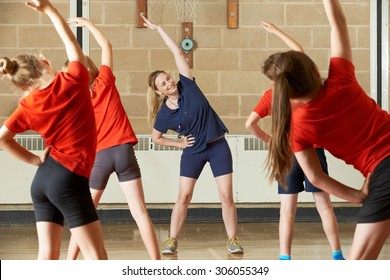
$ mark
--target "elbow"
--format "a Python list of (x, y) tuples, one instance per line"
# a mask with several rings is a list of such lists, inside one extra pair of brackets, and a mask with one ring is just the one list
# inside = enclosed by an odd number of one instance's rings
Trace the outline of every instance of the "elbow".
[(156, 144), (158, 144), (158, 138), (157, 138), (153, 136), (152, 137), (152, 142)]
[(1, 149), (3, 150), (9, 140), (9, 138), (5, 137), (7, 136), (1, 135), (0, 138), (0, 149)]
[(312, 185), (317, 186), (319, 185), (321, 181), (319, 177), (315, 175), (306, 175), (306, 176), (308, 180)]
[(7, 138), (4, 137), (0, 137), (0, 150), (5, 150), (6, 147), (10, 145), (11, 140)]
[(254, 125), (253, 121), (249, 120), (248, 119), (245, 123), (246, 130), (247, 129), (250, 133), (253, 129), (253, 125)]
[(325, 172), (324, 174), (322, 170), (321, 172), (312, 173), (308, 174), (305, 174), (309, 182), (313, 185), (320, 189), (324, 189), (323, 188), (322, 186), (324, 181), (323, 179), (323, 175), (325, 175)]
[(172, 50), (173, 54), (176, 59), (185, 60), (185, 57), (183, 51), (179, 48)]
[(347, 26), (347, 21), (346, 17), (344, 13), (341, 13), (336, 19), (339, 25), (342, 26)]
[(108, 49), (112, 49), (112, 44), (108, 39), (106, 42), (106, 46)]
[(152, 137), (152, 142), (155, 144), (160, 144), (161, 137), (153, 136)]

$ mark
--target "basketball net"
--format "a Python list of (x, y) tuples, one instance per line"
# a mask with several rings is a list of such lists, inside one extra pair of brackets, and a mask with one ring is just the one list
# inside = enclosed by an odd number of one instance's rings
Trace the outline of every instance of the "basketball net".
[(174, 0), (175, 5), (177, 13), (177, 20), (180, 22), (193, 22), (196, 16), (196, 6), (197, 0)]
[(152, 22), (160, 24), (163, 22), (163, 10), (168, 0), (147, 0), (148, 8), (147, 6), (148, 11), (147, 13), (148, 17)]

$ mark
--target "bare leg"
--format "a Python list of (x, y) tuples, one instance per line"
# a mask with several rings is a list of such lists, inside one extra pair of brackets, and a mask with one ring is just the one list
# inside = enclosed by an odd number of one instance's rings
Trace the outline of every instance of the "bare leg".
[(60, 253), (61, 242), (63, 230), (62, 226), (58, 224), (50, 222), (37, 222), (36, 224), (39, 243), (38, 260), (55, 260), (59, 259)]
[(232, 182), (232, 173), (225, 175), (216, 177), (215, 179), (217, 184), (219, 196), (221, 201), (222, 209), (222, 215), (228, 237), (229, 239), (237, 235), (237, 213), (236, 208), (233, 197)]
[(379, 255), (383, 246), (390, 234), (390, 219), (375, 223), (363, 223), (357, 224), (351, 249), (350, 254), (348, 259), (358, 260), (359, 259), (373, 260), (378, 258)]
[[(76, 260), (79, 254), (80, 250), (80, 249), (75, 240), (73, 236), (74, 235), (71, 235), (68, 248), (67, 259), (70, 260)], [(98, 205), (102, 195), (103, 195), (104, 189), (100, 190), (98, 190), (90, 188), (90, 190), (93, 201), (95, 207), (96, 209)]]
[(281, 203), (280, 208), (279, 232), (279, 239), (280, 255), (291, 256), (291, 250), (294, 233), (294, 224), (297, 207), (298, 194), (281, 194), (279, 195)]
[(143, 189), (142, 184), (142, 179), (138, 177), (138, 179), (130, 181), (125, 182), (121, 182), (120, 185), (128, 203), (129, 208), (132, 215), (139, 229), (140, 233), (149, 255), (151, 259), (157, 260), (161, 259), (161, 256), (159, 250), (157, 238), (154, 229), (153, 225), (146, 208)]
[(317, 210), (321, 218), (324, 231), (333, 253), (334, 252), (341, 250), (338, 227), (337, 221), (330, 198), (329, 194), (325, 192), (314, 192), (313, 195), (316, 205)]
[(188, 205), (190, 204), (197, 179), (180, 176), (179, 185), (179, 192), (178, 197), (173, 209), (171, 218), (170, 231), (170, 238), (177, 239), (185, 222), (187, 214)]
[(72, 235), (76, 242), (79, 246), (82, 253), (85, 259), (96, 259), (107, 260), (107, 254), (104, 246), (103, 239), (103, 235), (101, 225), (99, 220), (79, 227), (70, 229)]

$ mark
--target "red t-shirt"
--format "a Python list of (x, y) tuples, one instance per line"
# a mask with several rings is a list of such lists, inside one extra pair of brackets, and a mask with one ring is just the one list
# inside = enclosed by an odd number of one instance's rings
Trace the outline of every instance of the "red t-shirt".
[(270, 89), (266, 91), (256, 106), (253, 110), (255, 112), (261, 117), (259, 118), (263, 118), (271, 115), (272, 101), (272, 89)]
[(344, 160), (347, 164), (351, 164), (365, 176), (372, 172), (380, 161), (390, 155), (390, 115), (379, 107), (376, 102), (367, 95), (359, 85), (355, 76), (355, 68), (350, 61), (340, 58), (331, 58), (328, 78), (315, 99), (294, 109), (292, 120), (292, 131), (293, 139), (292, 150), (296, 152), (311, 148), (315, 144), (325, 148), (336, 157)]
[[(253, 110), (255, 112), (262, 118), (269, 116), (271, 116), (272, 110), (272, 89), (268, 89), (264, 94), (256, 106)], [(295, 106), (292, 102), (291, 107), (292, 105), (292, 110), (294, 110)], [(320, 148), (319, 146), (315, 145), (314, 144), (314, 148)]]
[(7, 128), (14, 133), (19, 133), (29, 130), (37, 131), (45, 140), (45, 146), (52, 146), (50, 153), (52, 157), (66, 168), (77, 174), (88, 178), (95, 159), (96, 139), (96, 131), (94, 115), (88, 86), (89, 84), (89, 75), (87, 70), (79, 61), (74, 61), (69, 64), (68, 72), (60, 72), (49, 86), (44, 89), (39, 90), (35, 90), (21, 100), (16, 110), (4, 123)]
[(92, 90), (92, 102), (94, 109), (97, 133), (97, 147), (96, 152), (97, 152), (110, 147), (126, 143), (130, 143), (137, 144), (138, 140), (133, 130), (129, 120), (121, 102), (119, 93), (115, 85), (115, 78), (110, 68), (103, 64), (100, 69), (98, 77), (95, 79)]

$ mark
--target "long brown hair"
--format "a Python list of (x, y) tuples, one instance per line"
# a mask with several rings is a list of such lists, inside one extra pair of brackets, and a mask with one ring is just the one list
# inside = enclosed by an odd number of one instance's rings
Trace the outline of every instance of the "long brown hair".
[(290, 51), (271, 55), (264, 63), (263, 68), (263, 73), (272, 80), (274, 81), (272, 104), (272, 135), (266, 164), (270, 180), (277, 180), (287, 190), (285, 180), (291, 168), (293, 159), (292, 152), (290, 145), (291, 125), (292, 110), (291, 108), (290, 99), (294, 99), (306, 97), (317, 93), (321, 85), (321, 79), (315, 64), (307, 55), (301, 52)]
[(148, 118), (148, 122), (150, 126), (152, 126), (156, 118), (158, 112), (161, 106), (163, 99), (161, 95), (157, 93), (157, 89), (155, 83), (155, 81), (159, 74), (167, 72), (161, 70), (157, 70), (149, 74), (148, 80), (148, 84), (149, 86), (147, 92), (147, 98)]

